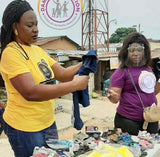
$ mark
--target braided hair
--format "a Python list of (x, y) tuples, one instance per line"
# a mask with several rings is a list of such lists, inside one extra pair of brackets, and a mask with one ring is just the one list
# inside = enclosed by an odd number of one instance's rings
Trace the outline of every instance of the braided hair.
[(12, 29), (13, 23), (19, 23), (21, 17), (25, 12), (29, 10), (33, 10), (33, 9), (27, 1), (23, 0), (14, 0), (10, 3), (9, 3), (5, 10), (3, 14), (2, 20), (1, 33), (0, 37), (1, 43), (1, 53), (0, 58), (4, 49), (5, 49), (6, 45), (12, 41), (14, 41), (14, 34)]

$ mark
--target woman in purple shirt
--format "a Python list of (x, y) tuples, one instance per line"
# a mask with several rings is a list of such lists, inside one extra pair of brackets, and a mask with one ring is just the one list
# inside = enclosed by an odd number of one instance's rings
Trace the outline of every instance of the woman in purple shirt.
[[(145, 107), (151, 106), (153, 104), (157, 105), (157, 101), (155, 91), (156, 80), (155, 76), (152, 71), (151, 67), (151, 53), (149, 44), (146, 38), (142, 34), (138, 33), (133, 33), (126, 37), (123, 44), (122, 48), (120, 51), (118, 56), (119, 60), (119, 68), (115, 70), (111, 78), (110, 87), (108, 95), (109, 100), (113, 103), (119, 103), (115, 117), (114, 124), (116, 128), (121, 128), (122, 132), (127, 132), (132, 135), (138, 135), (139, 130), (143, 130), (143, 125), (144, 121), (143, 116), (143, 108), (142, 101)], [(158, 122), (152, 122), (154, 123), (149, 123), (147, 128), (147, 132), (152, 133), (158, 133)], [(138, 93), (136, 91), (134, 84), (136, 86)], [(134, 82), (130, 81), (132, 76), (133, 81)], [(140, 101), (139, 95), (142, 99)], [(131, 78), (130, 76), (131, 73)]]

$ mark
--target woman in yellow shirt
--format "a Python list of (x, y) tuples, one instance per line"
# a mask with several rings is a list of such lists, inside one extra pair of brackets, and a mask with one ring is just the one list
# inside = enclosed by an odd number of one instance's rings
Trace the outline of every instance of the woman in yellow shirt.
[[(31, 44), (37, 41), (38, 34), (37, 19), (33, 10), (29, 3), (23, 0), (13, 0), (6, 8), (3, 14), (1, 32), (1, 46), (2, 50), (1, 54), (0, 71), (5, 82), (5, 86), (8, 94), (7, 106), (3, 116), (5, 123), (5, 132), (8, 137), (13, 150), (16, 157), (27, 157), (31, 156), (35, 146), (43, 146), (45, 143), (45, 137), (49, 134), (57, 138), (57, 131), (54, 114), (54, 99), (64, 95), (78, 90), (82, 90), (86, 89), (88, 82), (88, 76), (83, 76), (75, 75), (82, 63), (66, 68), (64, 68), (57, 63), (51, 58), (39, 47)], [(54, 84), (54, 79), (55, 79), (63, 83), (58, 84)]]

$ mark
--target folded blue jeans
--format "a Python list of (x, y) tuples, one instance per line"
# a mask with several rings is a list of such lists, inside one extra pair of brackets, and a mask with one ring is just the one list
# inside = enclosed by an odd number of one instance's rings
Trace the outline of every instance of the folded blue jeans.
[(58, 136), (57, 129), (55, 121), (51, 126), (43, 130), (36, 132), (26, 132), (17, 130), (11, 127), (7, 124), (5, 122), (4, 129), (4, 130), (6, 134), (7, 135), (11, 146), (14, 152), (15, 157), (28, 157), (32, 156), (35, 146), (37, 146), (41, 147), (46, 145), (45, 140), (46, 142), (46, 138), (51, 138), (58, 139)]

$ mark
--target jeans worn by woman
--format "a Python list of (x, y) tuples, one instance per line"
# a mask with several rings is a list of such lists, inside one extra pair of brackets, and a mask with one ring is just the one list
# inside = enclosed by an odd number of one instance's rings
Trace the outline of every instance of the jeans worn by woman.
[(4, 109), (0, 109), (0, 136), (1, 134), (4, 129), (4, 124), (3, 115)]
[(53, 123), (50, 127), (40, 131), (36, 132), (27, 132), (16, 130), (5, 123), (4, 128), (4, 130), (6, 134), (7, 135), (11, 146), (13, 150), (15, 150), (16, 153), (15, 154), (14, 153), (15, 157), (28, 157), (32, 156), (34, 147), (37, 146), (41, 147), (46, 145), (45, 140), (46, 142), (46, 138), (51, 138), (58, 139), (58, 135), (57, 130), (56, 123)]

